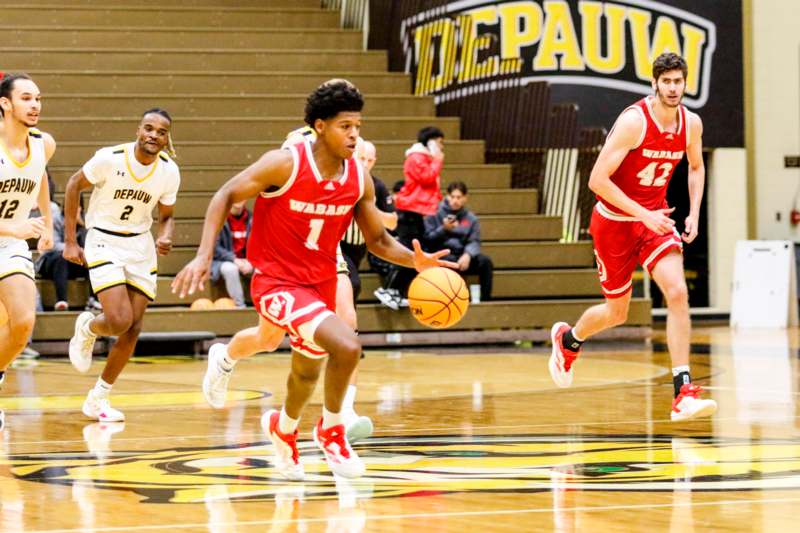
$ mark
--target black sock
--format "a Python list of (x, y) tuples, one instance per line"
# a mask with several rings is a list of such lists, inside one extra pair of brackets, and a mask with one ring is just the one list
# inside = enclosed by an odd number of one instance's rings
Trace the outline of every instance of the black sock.
[(673, 377), (674, 393), (674, 397), (677, 397), (680, 393), (680, 388), (685, 384), (691, 383), (691, 379), (690, 375), (688, 371), (683, 371)]
[(568, 350), (575, 352), (579, 351), (584, 341), (578, 341), (573, 334), (574, 328), (570, 328), (562, 337), (562, 345)]

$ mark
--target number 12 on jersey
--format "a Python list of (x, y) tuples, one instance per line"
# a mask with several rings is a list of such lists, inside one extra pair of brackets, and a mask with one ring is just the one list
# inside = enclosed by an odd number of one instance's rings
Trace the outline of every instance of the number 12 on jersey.
[(324, 219), (312, 219), (309, 221), (310, 229), (305, 244), (306, 247), (311, 250), (319, 250), (318, 242), (324, 223)]

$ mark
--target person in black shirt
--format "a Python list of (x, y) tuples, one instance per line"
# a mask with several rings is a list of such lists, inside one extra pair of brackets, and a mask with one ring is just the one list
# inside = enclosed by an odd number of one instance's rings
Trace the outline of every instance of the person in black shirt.
[[(390, 231), (395, 229), (397, 225), (397, 215), (394, 211), (393, 199), (384, 183), (371, 172), (376, 162), (376, 150), (374, 144), (368, 141), (364, 141), (363, 146), (358, 155), (364, 168), (371, 176), (375, 187), (376, 207), (382, 212), (384, 226)], [(342, 252), (348, 265), (349, 275), (353, 289), (353, 299), (355, 304), (361, 290), (361, 283), (358, 268), (367, 252), (366, 242), (354, 219), (344, 236), (340, 244)]]

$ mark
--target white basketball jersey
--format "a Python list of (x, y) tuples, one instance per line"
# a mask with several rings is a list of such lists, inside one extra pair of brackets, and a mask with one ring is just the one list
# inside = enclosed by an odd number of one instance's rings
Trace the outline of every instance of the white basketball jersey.
[(153, 220), (152, 213), (157, 204), (171, 205), (175, 203), (180, 183), (179, 167), (162, 151), (153, 163), (147, 166), (140, 164), (134, 156), (135, 142), (121, 145), (101, 149), (83, 166), (83, 173), (94, 186), (85, 218), (88, 228), (96, 228), (115, 232), (137, 234), (149, 231)]
[[(13, 220), (17, 221), (29, 218), (31, 210), (36, 206), (42, 178), (45, 172), (46, 160), (45, 148), (41, 131), (31, 128), (27, 137), (28, 147), (28, 156), (25, 161), (19, 162), (9, 155), (9, 151), (2, 141), (0, 141), (0, 219), (7, 221)], [(1, 240), (9, 237), (0, 237)]]

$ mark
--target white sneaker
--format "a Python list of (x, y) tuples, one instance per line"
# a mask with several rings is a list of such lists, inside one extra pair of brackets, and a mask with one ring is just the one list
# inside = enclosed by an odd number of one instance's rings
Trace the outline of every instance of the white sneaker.
[(691, 383), (683, 384), (678, 395), (673, 401), (670, 415), (672, 421), (681, 421), (710, 416), (714, 414), (717, 409), (717, 405), (714, 400), (698, 398), (698, 394), (703, 391), (700, 387)]
[(214, 408), (221, 409), (225, 406), (228, 384), (233, 369), (226, 371), (221, 366), (222, 359), (225, 355), (226, 347), (223, 343), (216, 343), (210, 347), (208, 355), (207, 366), (207, 370), (203, 379), (202, 388), (205, 399)]
[(98, 311), (102, 311), (102, 304), (94, 297), (88, 297), (85, 308), (88, 311), (94, 310)]
[(354, 413), (349, 417), (345, 415), (345, 421), (346, 435), (347, 439), (350, 443), (354, 443), (358, 441), (369, 437), (373, 432), (374, 427), (370, 418), (365, 416), (359, 416)]
[(364, 464), (348, 442), (343, 424), (336, 425), (324, 430), (322, 426), (323, 420), (321, 417), (313, 431), (314, 441), (323, 452), (328, 466), (334, 474), (351, 479), (361, 477), (367, 469)]
[(74, 336), (70, 339), (69, 346), (69, 357), (72, 364), (79, 372), (84, 373), (88, 371), (91, 366), (94, 344), (97, 337), (94, 335), (88, 335), (84, 333), (84, 328), (95, 316), (90, 312), (82, 312), (77, 317), (74, 330)]
[(274, 448), (274, 459), (275, 467), (278, 473), (285, 478), (292, 481), (302, 481), (304, 478), (304, 471), (303, 466), (299, 459), (299, 452), (297, 448), (297, 439), (298, 433), (297, 429), (293, 434), (288, 435), (280, 432), (279, 427), (280, 412), (274, 410), (270, 410), (263, 415), (261, 419), (262, 428), (271, 440)]
[(37, 351), (33, 349), (29, 344), (22, 351), (19, 356), (22, 359), (34, 359), (38, 358), (41, 354)]
[(101, 422), (121, 422), (125, 420), (124, 414), (120, 411), (115, 409), (110, 406), (110, 400), (107, 398), (99, 398), (95, 395), (93, 390), (90, 390), (83, 404), (82, 411), (84, 415), (91, 419), (97, 420)]
[(374, 291), (374, 295), (382, 304), (391, 309), (397, 311), (399, 308), (399, 302), (391, 291), (383, 288), (379, 288)]

